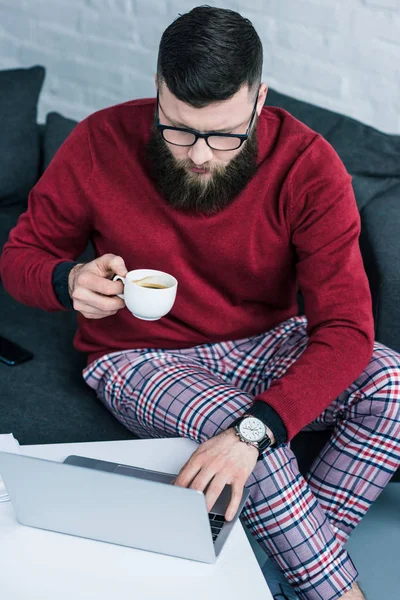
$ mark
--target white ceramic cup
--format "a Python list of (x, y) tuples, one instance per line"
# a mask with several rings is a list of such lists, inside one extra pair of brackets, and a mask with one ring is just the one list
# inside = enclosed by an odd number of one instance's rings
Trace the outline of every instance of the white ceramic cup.
[[(118, 275), (114, 276), (113, 281), (120, 280), (124, 283), (124, 294), (118, 294), (125, 302), (126, 306), (133, 315), (137, 318), (150, 321), (157, 320), (166, 315), (172, 309), (176, 297), (178, 282), (175, 277), (167, 273), (161, 271), (149, 269), (137, 269), (130, 271), (124, 278)], [(158, 289), (142, 287), (133, 281), (151, 276), (151, 281), (168, 287)]]

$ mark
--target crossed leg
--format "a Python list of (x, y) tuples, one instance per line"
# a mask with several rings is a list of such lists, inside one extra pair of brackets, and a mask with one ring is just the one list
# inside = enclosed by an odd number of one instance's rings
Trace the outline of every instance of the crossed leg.
[[(301, 600), (336, 600), (353, 588), (358, 572), (343, 545), (356, 525), (385, 486), (400, 463), (400, 401), (400, 356), (383, 346), (376, 343), (373, 357), (364, 373), (313, 422), (304, 429), (333, 428), (331, 437), (305, 477), (300, 474), (296, 459), (288, 443), (268, 450), (264, 459), (258, 462), (246, 484), (251, 494), (241, 515), (268, 555), (278, 566)], [(298, 358), (305, 346), (305, 321), (298, 316), (271, 332), (244, 340), (205, 345), (183, 350), (139, 350), (111, 354), (90, 365), (84, 372), (85, 379), (118, 420), (140, 437), (188, 437), (200, 443), (224, 430), (251, 405), (254, 395), (267, 388), (271, 381)]]

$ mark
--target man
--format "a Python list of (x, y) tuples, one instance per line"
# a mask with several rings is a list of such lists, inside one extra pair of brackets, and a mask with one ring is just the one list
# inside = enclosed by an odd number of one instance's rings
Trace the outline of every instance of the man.
[[(84, 377), (116, 418), (141, 437), (187, 436), (201, 443), (177, 477), (175, 484), (205, 491), (209, 510), (227, 482), (233, 488), (226, 519), (234, 517), (244, 485), (251, 491), (242, 517), (302, 600), (363, 599), (357, 582), (358, 573), (343, 544), (400, 464), (400, 356), (375, 341), (370, 292), (358, 245), (360, 222), (349, 175), (330, 144), (282, 109), (264, 107), (268, 87), (262, 81), (262, 44), (251, 23), (233, 11), (201, 6), (176, 19), (165, 31), (160, 42), (156, 81), (157, 99), (135, 100), (96, 112), (76, 127), (30, 194), (28, 209), (11, 233), (0, 262), (4, 287), (18, 300), (50, 311), (71, 308), (79, 312), (75, 347), (89, 355)], [(154, 268), (171, 273), (180, 281), (176, 302), (170, 314), (153, 323), (133, 318), (117, 295), (123, 286), (111, 278), (137, 268)], [(304, 479), (289, 444), (300, 430), (332, 428), (332, 436)], [(87, 264), (75, 262), (91, 239), (97, 258)], [(297, 316), (296, 292), (298, 284), (304, 296), (306, 316)]]

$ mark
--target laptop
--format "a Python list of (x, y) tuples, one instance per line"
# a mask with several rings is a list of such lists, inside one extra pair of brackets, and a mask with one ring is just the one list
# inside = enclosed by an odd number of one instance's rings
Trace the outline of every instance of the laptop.
[(231, 532), (249, 495), (249, 490), (244, 489), (241, 501), (234, 519), (228, 522), (224, 517), (231, 495), (231, 487), (227, 484), (208, 515), (204, 493), (171, 484), (178, 475), (73, 455), (67, 457), (63, 463), (0, 451), (0, 472), (8, 492), (19, 523), (29, 526), (207, 563), (215, 563)]

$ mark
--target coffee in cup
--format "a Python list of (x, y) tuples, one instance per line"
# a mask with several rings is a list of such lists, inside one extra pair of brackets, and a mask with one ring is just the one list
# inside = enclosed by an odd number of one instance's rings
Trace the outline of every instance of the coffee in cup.
[(151, 276), (146, 276), (138, 280), (133, 280), (132, 282), (141, 287), (152, 289), (165, 289), (170, 286), (168, 286), (158, 282), (158, 275), (149, 275)]
[(116, 275), (113, 280), (121, 280), (124, 285), (124, 293), (117, 295), (124, 300), (127, 307), (134, 316), (142, 320), (157, 320), (166, 315), (172, 308), (174, 304), (176, 296), (178, 283), (175, 277), (167, 273), (151, 269), (137, 269), (129, 272), (125, 277)]

